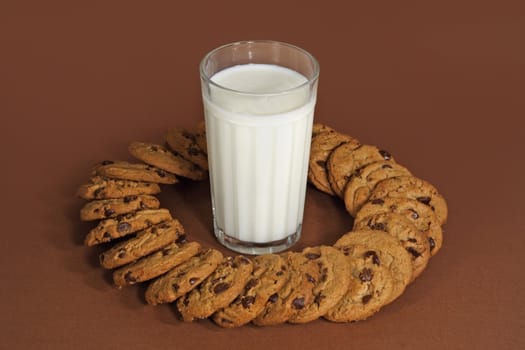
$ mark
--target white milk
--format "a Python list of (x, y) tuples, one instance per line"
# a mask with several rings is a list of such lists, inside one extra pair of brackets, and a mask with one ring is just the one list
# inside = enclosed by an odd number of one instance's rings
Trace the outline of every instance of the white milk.
[[(308, 164), (315, 97), (309, 98), (307, 79), (302, 75), (289, 69), (273, 65), (259, 64), (246, 64), (225, 69), (215, 74), (211, 79), (215, 84), (238, 92), (234, 92), (211, 85), (209, 98), (204, 99), (211, 184), (215, 226), (229, 236), (242, 241), (261, 243), (281, 240), (300, 232), (304, 208)], [(283, 92), (290, 89), (294, 91), (278, 94), (268, 94), (273, 92)], [(267, 94), (260, 97), (254, 94)], [(238, 91), (248, 92), (243, 94)]]

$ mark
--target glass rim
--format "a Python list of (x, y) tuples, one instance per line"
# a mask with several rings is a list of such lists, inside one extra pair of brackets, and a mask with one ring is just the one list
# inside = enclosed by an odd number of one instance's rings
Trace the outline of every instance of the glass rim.
[[(308, 86), (315, 82), (318, 78), (320, 69), (319, 64), (315, 57), (307, 51), (295, 45), (284, 42), (272, 40), (246, 40), (242, 41), (237, 41), (222, 45), (208, 52), (201, 61), (199, 67), (201, 79), (204, 79), (206, 83), (223, 90), (238, 94), (250, 96), (274, 96), (287, 94), (302, 89), (306, 86)], [(257, 44), (257, 43), (278, 44), (298, 51), (302, 53), (312, 62), (313, 68), (313, 74), (311, 78), (305, 77), (306, 81), (294, 87), (277, 92), (267, 93), (260, 93), (238, 90), (229, 88), (215, 82), (204, 71), (205, 63), (208, 62), (211, 56), (221, 50), (238, 45)], [(298, 73), (304, 76), (302, 73), (296, 72)]]

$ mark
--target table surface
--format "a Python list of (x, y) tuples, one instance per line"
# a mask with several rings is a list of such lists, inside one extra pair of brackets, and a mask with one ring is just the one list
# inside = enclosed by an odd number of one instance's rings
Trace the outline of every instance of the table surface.
[[(385, 349), (525, 349), (525, 281), (523, 272), (525, 244), (523, 205), (525, 81), (524, 9), (505, 1), (488, 4), (460, 0), (435, 2), (409, 1), (350, 2), (340, 7), (326, 1), (317, 4), (301, 1), (230, 2), (122, 1), (7, 1), (0, 4), (0, 113), (2, 117), (2, 209), (3, 237), (0, 258), (0, 337), (5, 349), (163, 349), (280, 349)], [(91, 166), (102, 159), (129, 159), (126, 149), (131, 140), (162, 142), (169, 126), (191, 127), (203, 118), (197, 65), (206, 52), (224, 43), (248, 39), (271, 39), (293, 43), (311, 52), (320, 61), (321, 71), (315, 120), (388, 150), (416, 175), (433, 183), (447, 199), (450, 213), (442, 251), (432, 259), (426, 271), (394, 302), (366, 321), (348, 324), (336, 324), (321, 320), (302, 325), (285, 325), (263, 328), (249, 326), (227, 331), (208, 321), (186, 324), (178, 321), (171, 306), (146, 306), (143, 285), (120, 290), (111, 287), (110, 274), (97, 265), (98, 248), (86, 249), (80, 242), (92, 225), (79, 222), (78, 212), (84, 202), (74, 196), (77, 187), (88, 179)], [(186, 183), (164, 188), (160, 199), (185, 226), (190, 237), (208, 246), (218, 247), (211, 230), (211, 213), (208, 183)], [(303, 237), (294, 249), (314, 244), (331, 244), (353, 224), (341, 202), (308, 187)]]

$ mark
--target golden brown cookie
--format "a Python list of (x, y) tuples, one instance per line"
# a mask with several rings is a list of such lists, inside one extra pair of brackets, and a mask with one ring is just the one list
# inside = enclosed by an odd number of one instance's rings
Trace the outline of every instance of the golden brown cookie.
[(128, 148), (129, 152), (136, 158), (146, 163), (154, 166), (176, 175), (188, 178), (194, 180), (204, 180), (207, 176), (207, 172), (197, 166), (179, 155), (172, 152), (165, 147), (157, 144), (136, 141), (131, 143)]
[(282, 255), (286, 261), (290, 272), (290, 278), (280, 291), (271, 295), (263, 310), (252, 322), (257, 325), (264, 326), (280, 324), (286, 322), (300, 311), (314, 302), (315, 295), (313, 290), (317, 281), (321, 278), (319, 268), (316, 263), (306, 257), (303, 253), (288, 252)]
[(202, 169), (208, 170), (208, 162), (207, 155), (201, 148), (197, 142), (197, 138), (195, 134), (183, 128), (170, 128), (166, 136), (166, 141), (172, 151), (178, 154), (187, 160), (195, 164)]
[(263, 310), (270, 297), (281, 289), (289, 277), (288, 267), (285, 261), (281, 256), (274, 254), (265, 254), (253, 257), (254, 268), (252, 274), (245, 287), (243, 293), (236, 298), (230, 305), (214, 313), (213, 319), (219, 326), (227, 328), (239, 327), (251, 321)]
[(172, 219), (170, 212), (166, 209), (146, 209), (108, 219), (99, 222), (99, 224), (89, 232), (85, 239), (84, 244), (88, 246), (91, 246), (110, 241), (114, 239), (122, 237), (141, 230), (158, 223)]
[(372, 215), (385, 212), (392, 212), (403, 215), (412, 221), (418, 229), (425, 234), (429, 243), (431, 256), (434, 256), (440, 249), (443, 243), (443, 234), (441, 226), (435, 212), (428, 206), (414, 199), (390, 197), (386, 197), (382, 199), (376, 199), (366, 202), (357, 213), (354, 221), (359, 222)]
[(80, 217), (82, 221), (88, 221), (97, 220), (115, 217), (119, 215), (126, 214), (134, 211), (146, 209), (159, 209), (160, 203), (157, 198), (150, 195), (132, 195), (114, 199), (106, 199), (87, 202), (80, 211)]
[(378, 311), (392, 299), (393, 283), (393, 279), (391, 273), (386, 266), (382, 266), (381, 262), (378, 258), (377, 253), (368, 246), (354, 246), (353, 249), (347, 249), (343, 252), (347, 257), (350, 268), (350, 281), (349, 286), (345, 294), (337, 304), (325, 313), (324, 318), (333, 322), (347, 322), (363, 320), (369, 317)]
[(223, 259), (223, 255), (218, 250), (212, 249), (207, 249), (199, 252), (193, 257), (169, 270), (166, 274), (158, 278), (151, 283), (146, 290), (145, 297), (148, 304), (153, 305), (172, 302), (195, 288), (201, 283), (216, 269), (218, 265)]
[(136, 236), (127, 240), (117, 244), (99, 256), (101, 266), (107, 269), (112, 269), (135, 261), (140, 258), (148, 255), (151, 253), (159, 250), (173, 242), (179, 242), (185, 239), (184, 229), (178, 220), (172, 219), (149, 227), (137, 233)]
[(376, 214), (358, 221), (354, 222), (353, 230), (356, 231), (367, 229), (377, 230), (386, 232), (398, 239), (401, 244), (410, 254), (412, 261), (413, 273), (412, 280), (419, 276), (425, 268), (430, 258), (430, 246), (425, 234), (418, 230), (411, 220), (399, 214), (388, 212)]
[(435, 213), (441, 225), (447, 222), (448, 210), (446, 201), (434, 186), (426, 181), (413, 176), (400, 176), (383, 180), (377, 183), (370, 196), (370, 200), (387, 197), (397, 197), (414, 199), (430, 207)]
[(301, 251), (303, 255), (316, 264), (319, 270), (319, 278), (315, 281), (313, 291), (314, 297), (314, 301), (299, 311), (288, 320), (288, 322), (295, 323), (305, 323), (316, 319), (322, 316), (329, 310), (337, 304), (346, 293), (348, 289), (350, 281), (350, 266), (346, 257), (340, 250), (330, 246), (309, 247)]
[(201, 319), (209, 317), (216, 311), (229, 305), (237, 296), (241, 294), (253, 270), (253, 264), (251, 260), (241, 255), (233, 257), (227, 257), (215, 270), (205, 281), (196, 288), (182, 297), (177, 302), (177, 308), (182, 319), (186, 322), (190, 322), (197, 319)]
[(169, 173), (164, 170), (147, 164), (137, 163), (131, 163), (123, 161), (105, 161), (95, 168), (96, 175), (97, 174), (104, 177), (136, 181), (157, 183), (162, 184), (174, 184), (178, 181), (175, 175)]
[(331, 152), (337, 147), (343, 143), (347, 143), (352, 146), (359, 147), (359, 141), (347, 135), (341, 134), (337, 132), (329, 132), (321, 132), (312, 138), (308, 174), (308, 180), (319, 190), (328, 194), (333, 195), (334, 193), (328, 180), (327, 169), (326, 167), (328, 158)]
[(379, 161), (394, 161), (389, 152), (380, 149), (375, 146), (369, 145), (359, 145), (357, 148), (355, 144), (349, 143), (343, 143), (334, 149), (330, 154), (327, 160), (326, 167), (327, 168), (328, 180), (333, 191), (336, 195), (342, 198), (344, 189), (352, 174), (359, 169), (368, 164)]
[(174, 267), (186, 261), (197, 253), (200, 248), (200, 244), (196, 242), (181, 242), (181, 236), (177, 241), (170, 244), (158, 251), (140, 259), (133, 263), (127, 265), (116, 270), (113, 274), (113, 279), (114, 283), (117, 287), (121, 287), (153, 279), (165, 273)]
[(346, 210), (354, 217), (361, 206), (368, 200), (373, 189), (378, 182), (385, 179), (397, 176), (411, 175), (410, 171), (402, 165), (389, 161), (384, 160), (384, 161), (373, 162), (355, 171), (351, 176), (344, 190), (343, 194)]
[(147, 194), (157, 194), (161, 192), (159, 185), (155, 183), (141, 182), (127, 180), (111, 179), (98, 176), (92, 176), (90, 183), (84, 184), (79, 187), (76, 194), (81, 198), (89, 200), (98, 199), (105, 199), (120, 198), (128, 196)]
[(401, 295), (412, 278), (413, 273), (411, 256), (402, 246), (398, 239), (385, 232), (367, 229), (358, 231), (350, 231), (339, 238), (333, 246), (340, 249), (345, 253), (352, 252), (348, 255), (362, 254), (368, 255), (372, 255), (375, 262), (379, 265), (387, 268), (390, 272), (393, 280), (392, 293), (387, 302), (391, 302)]

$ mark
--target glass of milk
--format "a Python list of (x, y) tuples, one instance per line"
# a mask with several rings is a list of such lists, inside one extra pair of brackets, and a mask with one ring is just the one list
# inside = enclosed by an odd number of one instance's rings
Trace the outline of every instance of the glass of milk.
[(300, 237), (303, 218), (312, 127), (319, 71), (319, 65), (313, 56), (304, 50), (289, 44), (272, 41), (243, 41), (222, 46), (208, 53), (200, 63), (200, 74), (205, 115), (214, 228), (214, 234), (221, 243), (232, 250), (246, 254), (260, 254), (283, 251), (295, 243)]

